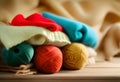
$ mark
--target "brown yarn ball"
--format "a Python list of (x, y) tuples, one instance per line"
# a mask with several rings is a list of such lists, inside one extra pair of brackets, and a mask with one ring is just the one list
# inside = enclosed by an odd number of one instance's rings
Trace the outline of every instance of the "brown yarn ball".
[(79, 43), (72, 43), (70, 44), (69, 44), (62, 49), (63, 55), (63, 66), (64, 68), (72, 70), (73, 69), (79, 69), (84, 68), (84, 67), (86, 64), (88, 56), (87, 58), (87, 52), (86, 48), (83, 44)]

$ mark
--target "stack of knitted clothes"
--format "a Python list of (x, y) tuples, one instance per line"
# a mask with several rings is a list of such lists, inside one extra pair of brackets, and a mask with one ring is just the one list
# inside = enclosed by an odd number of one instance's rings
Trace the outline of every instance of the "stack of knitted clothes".
[[(95, 59), (94, 58), (96, 54), (96, 53), (94, 50), (95, 47), (97, 47), (98, 41), (98, 37), (96, 32), (89, 26), (84, 23), (73, 20), (47, 12), (42, 12), (44, 13), (35, 13), (26, 18), (21, 14), (16, 15), (9, 24), (10, 25), (2, 23), (1, 22), (0, 31), (0, 38), (1, 42), (4, 46), (4, 48), (2, 50), (2, 56), (3, 60), (7, 65), (14, 66), (19, 66), (23, 64), (35, 63), (35, 67), (39, 70), (38, 71), (45, 73), (55, 73), (60, 71), (64, 65), (65, 68), (70, 69), (80, 69), (84, 67), (88, 64), (92, 64), (95, 63)], [(79, 50), (74, 50), (76, 47), (73, 49), (71, 48), (75, 54), (80, 54), (80, 58), (82, 54), (83, 56), (84, 55), (83, 59), (80, 59), (80, 61), (79, 66), (75, 67), (76, 66), (70, 67), (65, 66), (64, 51), (65, 53), (68, 49), (64, 48), (69, 45), (75, 44), (74, 43), (78, 45)], [(52, 49), (54, 49), (59, 53), (57, 54), (61, 54), (60, 58), (57, 59), (51, 62), (55, 63), (53, 64), (55, 65), (49, 64), (48, 66), (48, 62), (45, 62), (46, 58), (49, 62), (50, 58), (55, 59), (51, 57), (53, 56), (50, 56), (49, 61), (47, 58), (50, 55), (46, 55), (47, 52), (51, 52)], [(46, 63), (46, 68), (48, 68), (48, 69), (42, 69), (42, 68), (41, 64), (37, 64), (41, 62), (44, 61), (44, 66)], [(58, 59), (59, 61), (59, 66), (56, 63)], [(42, 49), (45, 51), (44, 52), (40, 50), (38, 49)], [(41, 58), (42, 57), (42, 53), (45, 57)], [(53, 52), (49, 54), (55, 54)], [(36, 54), (39, 55), (36, 58)], [(83, 46), (85, 48), (80, 48)], [(52, 71), (47, 71), (45, 70), (50, 70)], [(45, 48), (47, 47), (49, 47), (49, 48)], [(59, 67), (57, 68), (56, 68), (57, 66)], [(50, 68), (48, 67), (51, 67), (51, 70)], [(52, 69), (56, 69), (54, 70), (52, 70)], [(40, 60), (39, 57), (39, 56), (40, 56)], [(52, 65), (52, 67), (50, 66), (51, 65)]]

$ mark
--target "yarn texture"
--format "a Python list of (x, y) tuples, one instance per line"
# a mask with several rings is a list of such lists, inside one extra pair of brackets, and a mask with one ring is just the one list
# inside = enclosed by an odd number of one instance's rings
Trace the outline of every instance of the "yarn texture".
[(81, 69), (85, 67), (87, 60), (88, 56), (87, 58), (87, 53), (86, 48), (83, 44), (77, 43), (72, 43), (66, 46), (62, 49), (63, 55), (63, 64), (64, 68), (72, 70), (70, 69), (78, 70), (76, 69)]
[(57, 47), (53, 46), (40, 46), (35, 49), (35, 54), (34, 61), (36, 69), (40, 72), (44, 73), (48, 73), (49, 74), (59, 72), (61, 68), (63, 59), (61, 50)]
[(5, 48), (2, 49), (2, 58), (5, 63), (11, 66), (18, 66), (22, 64), (26, 64), (30, 63), (30, 62), (32, 59), (34, 54), (34, 50), (32, 46), (26, 43), (22, 43), (18, 45), (13, 47), (9, 50), (8, 50)]

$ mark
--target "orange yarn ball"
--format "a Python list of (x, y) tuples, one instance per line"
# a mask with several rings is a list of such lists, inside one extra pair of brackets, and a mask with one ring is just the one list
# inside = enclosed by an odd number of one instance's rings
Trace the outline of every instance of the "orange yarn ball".
[(39, 72), (46, 73), (55, 73), (60, 71), (62, 64), (63, 59), (61, 50), (57, 47), (53, 46), (40, 46), (35, 49), (35, 54), (34, 61), (36, 68)]

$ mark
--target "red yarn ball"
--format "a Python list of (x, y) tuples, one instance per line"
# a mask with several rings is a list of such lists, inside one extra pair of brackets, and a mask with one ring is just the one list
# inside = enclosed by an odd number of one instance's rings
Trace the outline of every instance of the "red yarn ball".
[(62, 64), (63, 59), (61, 50), (57, 47), (53, 46), (40, 46), (35, 49), (35, 54), (34, 61), (36, 69), (40, 72), (45, 73), (55, 73), (60, 71)]

